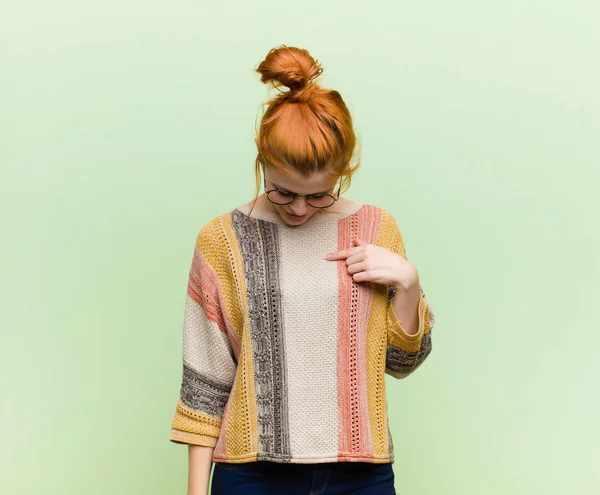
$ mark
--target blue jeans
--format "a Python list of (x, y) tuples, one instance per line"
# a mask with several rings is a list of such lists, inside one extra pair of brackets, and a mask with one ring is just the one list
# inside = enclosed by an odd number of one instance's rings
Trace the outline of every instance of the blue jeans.
[(347, 462), (312, 463), (308, 464), (296, 463), (280, 463), (268, 461), (256, 461), (244, 463), (215, 463), (211, 485), (211, 495), (340, 495), (348, 494), (357, 495), (395, 495), (394, 474), (391, 463)]

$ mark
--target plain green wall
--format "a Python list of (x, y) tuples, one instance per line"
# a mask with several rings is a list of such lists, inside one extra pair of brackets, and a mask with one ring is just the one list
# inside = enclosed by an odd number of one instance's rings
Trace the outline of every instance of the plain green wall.
[(362, 167), (346, 197), (388, 208), (398, 219), (408, 252), (436, 314), (432, 353), (423, 367), (404, 381), (387, 377), (390, 419), (397, 457), (394, 467), (398, 494), (488, 495), (593, 493), (600, 486), (599, 303), (598, 181), (600, 114), (599, 3), (580, 0), (367, 2), (359, 6), (344, 2), (255, 2), (23, 1), (4, 4), (0, 18), (1, 89), (1, 344), (0, 491), (4, 494), (185, 494), (188, 448), (167, 441), (179, 389), (184, 298), (195, 235), (204, 222), (254, 197), (254, 129), (269, 92), (252, 71), (272, 47), (282, 44), (306, 48), (325, 66), (321, 84), (339, 90), (353, 114), (362, 149)]

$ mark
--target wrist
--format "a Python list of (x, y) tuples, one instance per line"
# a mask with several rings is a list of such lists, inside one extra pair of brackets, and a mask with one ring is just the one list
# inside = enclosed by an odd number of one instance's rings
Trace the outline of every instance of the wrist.
[(417, 270), (416, 272), (416, 268), (411, 274), (407, 275), (405, 274), (396, 278), (392, 284), (397, 291), (411, 292), (412, 291), (418, 290), (420, 285)]

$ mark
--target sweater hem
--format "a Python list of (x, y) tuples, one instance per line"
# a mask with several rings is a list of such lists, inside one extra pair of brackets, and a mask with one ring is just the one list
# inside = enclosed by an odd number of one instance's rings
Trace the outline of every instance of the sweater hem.
[(394, 463), (394, 455), (372, 456), (364, 455), (342, 454), (323, 456), (294, 456), (292, 457), (260, 454), (260, 459), (257, 453), (236, 456), (221, 456), (213, 454), (212, 458), (213, 462), (236, 463), (246, 463), (259, 461), (269, 461), (288, 464), (293, 463), (303, 464), (304, 463), (322, 463), (345, 462), (359, 462), (382, 463)]

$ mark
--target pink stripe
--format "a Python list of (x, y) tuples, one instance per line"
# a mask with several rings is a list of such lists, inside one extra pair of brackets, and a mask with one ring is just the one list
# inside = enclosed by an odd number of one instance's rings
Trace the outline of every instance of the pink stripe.
[(213, 455), (220, 457), (228, 457), (227, 440), (227, 426), (229, 422), (229, 415), (232, 402), (232, 398), (238, 395), (234, 393), (234, 389), (238, 386), (239, 381), (234, 381), (233, 387), (229, 398), (224, 409), (221, 424), (221, 432), (216, 444), (214, 448)]
[[(235, 356), (238, 361), (241, 347), (241, 342), (222, 304), (223, 297), (218, 277), (199, 250), (195, 248), (188, 281), (188, 293), (203, 309), (207, 317), (218, 325), (219, 329), (228, 335)], [(225, 406), (221, 422), (221, 427), (223, 434), (221, 434), (214, 449), (214, 455), (226, 457), (228, 454), (227, 450), (226, 433), (231, 403), (231, 399), (234, 395), (232, 389), (230, 399)]]
[(218, 277), (214, 271), (196, 247), (194, 252), (188, 282), (188, 293), (203, 309), (208, 318), (217, 324), (221, 331), (228, 335), (235, 356), (238, 361), (241, 348), (241, 342), (227, 313), (224, 309), (223, 297)]
[[(345, 259), (338, 262), (339, 307), (338, 312), (338, 397), (339, 409), (338, 460), (345, 460), (350, 455), (373, 456), (373, 447), (368, 412), (366, 356), (367, 352), (367, 328), (372, 302), (372, 287), (366, 282), (354, 282), (347, 270)], [(374, 243), (381, 215), (380, 208), (367, 204), (355, 214), (341, 219), (338, 223), (338, 250), (353, 247), (353, 241), (357, 238), (369, 243)]]

